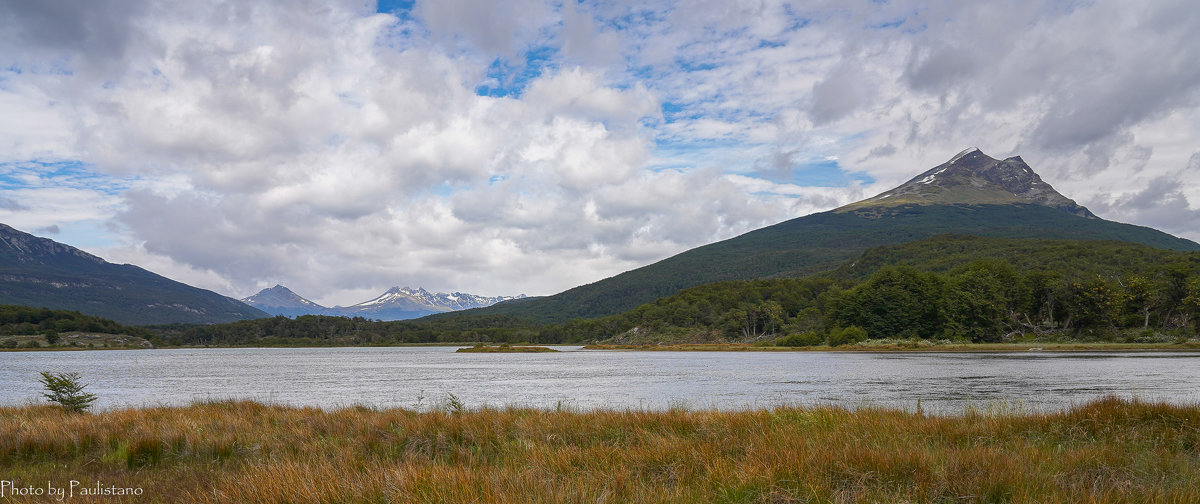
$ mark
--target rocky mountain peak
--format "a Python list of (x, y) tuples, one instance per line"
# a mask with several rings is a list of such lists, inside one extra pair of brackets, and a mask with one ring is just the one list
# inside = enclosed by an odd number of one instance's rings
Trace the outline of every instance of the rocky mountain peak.
[(261, 309), (264, 307), (271, 308), (324, 308), (298, 295), (286, 287), (278, 284), (270, 288), (264, 289), (252, 296), (242, 299), (243, 302)]
[(1001, 160), (988, 156), (977, 148), (970, 148), (959, 153), (946, 162), (924, 172), (898, 187), (866, 200), (847, 206), (847, 209), (880, 206), (895, 206), (903, 204), (999, 204), (1028, 203), (1044, 205), (1087, 218), (1097, 218), (1089, 210), (1059, 193), (1047, 183), (1018, 155)]

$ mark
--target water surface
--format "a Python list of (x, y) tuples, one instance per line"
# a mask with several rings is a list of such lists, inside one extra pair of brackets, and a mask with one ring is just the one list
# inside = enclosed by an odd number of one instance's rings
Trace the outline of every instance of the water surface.
[(99, 399), (96, 407), (109, 408), (186, 404), (200, 400), (247, 399), (271, 403), (328, 408), (353, 406), (427, 408), (443, 404), (451, 393), (468, 406), (505, 406), (636, 409), (699, 408), (738, 409), (793, 405), (887, 406), (912, 410), (919, 400), (926, 411), (954, 413), (969, 408), (1060, 409), (1107, 395), (1186, 404), (1200, 404), (1200, 353), (1152, 352), (885, 353), (796, 352), (668, 352), (586, 351), (573, 347), (559, 347), (563, 352), (530, 354), (459, 354), (449, 347), (372, 348), (169, 349), (165, 350), (0, 353), (0, 405), (16, 405), (39, 401), (38, 371), (79, 372)]

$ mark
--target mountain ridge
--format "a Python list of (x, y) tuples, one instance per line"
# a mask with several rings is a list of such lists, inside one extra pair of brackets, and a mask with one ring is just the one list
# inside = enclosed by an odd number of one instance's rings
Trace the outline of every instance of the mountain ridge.
[(384, 320), (405, 320), (433, 314), (490, 306), (497, 303), (527, 298), (524, 294), (516, 296), (483, 296), (455, 291), (450, 293), (437, 292), (432, 293), (421, 287), (392, 287), (380, 295), (367, 301), (348, 306), (326, 307), (301, 297), (286, 287), (277, 284), (241, 301), (271, 314), (291, 317), (303, 315), (328, 315), (366, 318)]
[(264, 289), (251, 296), (241, 299), (242, 302), (259, 309), (271, 315), (281, 315), (289, 317), (310, 314), (328, 314), (328, 308), (304, 298), (279, 283), (272, 287)]
[[(575, 318), (593, 318), (613, 315), (692, 286), (720, 281), (804, 276), (836, 269), (840, 263), (872, 247), (902, 243), (947, 233), (1004, 238), (1034, 238), (1068, 240), (1117, 240), (1173, 250), (1200, 250), (1200, 244), (1150, 228), (1101, 219), (1051, 188), (1018, 156), (996, 161), (976, 149), (969, 149), (881, 195), (827, 211), (798, 217), (689, 250), (636, 269), (549, 296), (463, 312), (472, 315), (504, 315), (541, 323), (559, 323)], [(897, 190), (912, 186), (921, 186), (908, 193)], [(939, 175), (947, 175), (937, 185)], [(907, 195), (907, 201), (894, 195)]]
[(178, 282), (133, 265), (117, 265), (68, 245), (20, 231), (5, 224), (0, 224), (0, 304), (18, 305), (76, 311), (88, 315), (106, 318), (123, 324), (138, 325), (173, 323), (220, 323), (268, 316), (264, 312), (226, 296)]
[(1018, 155), (1001, 160), (989, 157), (976, 147), (961, 152), (948, 161), (919, 174), (903, 184), (873, 197), (841, 207), (835, 211), (845, 211), (875, 206), (886, 206), (908, 204), (991, 204), (1024, 203), (1040, 204), (1086, 218), (1099, 218), (1091, 211), (1060, 193), (1044, 180)]

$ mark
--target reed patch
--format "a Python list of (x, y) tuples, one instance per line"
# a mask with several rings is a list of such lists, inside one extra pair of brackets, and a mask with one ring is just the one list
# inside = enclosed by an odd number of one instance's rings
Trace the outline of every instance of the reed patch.
[(1200, 493), (1200, 408), (1107, 398), (1055, 413), (989, 411), (940, 416), (884, 409), (780, 408), (731, 412), (678, 409), (663, 411), (553, 411), (526, 409), (434, 409), (424, 412), (359, 407), (328, 411), (235, 401), (75, 414), (50, 406), (0, 407), (0, 480), (11, 481), (7, 500), (42, 503), (48, 495), (13, 494), (18, 485), (66, 488), (71, 480), (100, 488), (140, 489), (138, 494), (112, 492), (88, 497), (94, 502), (677, 502), (977, 502), (1198, 502)]

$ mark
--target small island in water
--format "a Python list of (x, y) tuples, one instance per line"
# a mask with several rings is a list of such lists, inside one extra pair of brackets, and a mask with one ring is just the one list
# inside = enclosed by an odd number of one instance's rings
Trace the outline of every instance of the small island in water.
[(462, 353), (532, 353), (555, 352), (559, 350), (541, 346), (513, 346), (506, 344), (496, 346), (478, 345), (470, 347), (460, 348), (455, 352)]

